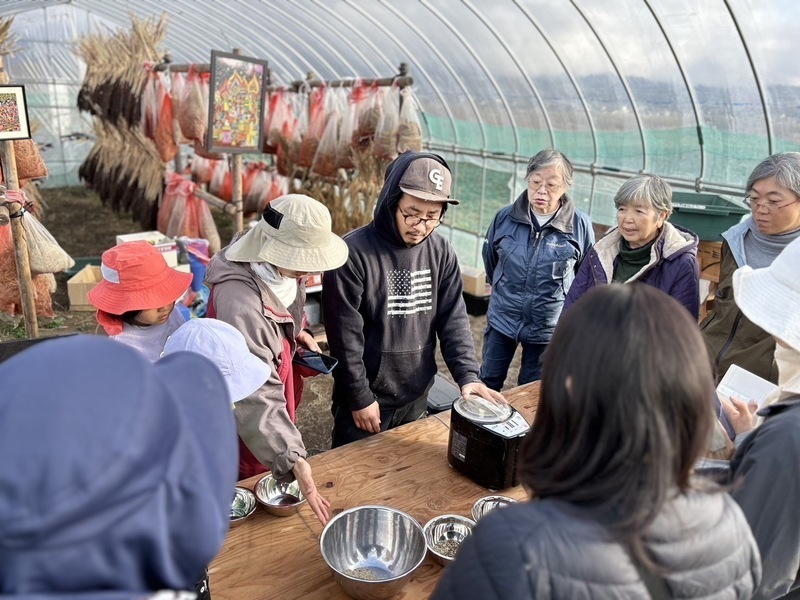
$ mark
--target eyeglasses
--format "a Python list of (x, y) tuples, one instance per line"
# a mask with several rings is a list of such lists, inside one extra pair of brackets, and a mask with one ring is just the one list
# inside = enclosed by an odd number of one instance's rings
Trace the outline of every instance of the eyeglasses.
[(546, 183), (540, 180), (532, 179), (528, 181), (528, 186), (530, 190), (534, 192), (538, 191), (541, 187), (545, 188), (547, 192), (552, 193), (556, 192), (563, 187), (563, 183), (556, 183), (550, 182)]
[(788, 202), (782, 203), (776, 201), (768, 200), (758, 201), (747, 195), (744, 199), (745, 205), (752, 210), (762, 208), (769, 212), (773, 212), (800, 201), (800, 198)]
[(422, 223), (426, 229), (427, 228), (433, 229), (439, 226), (443, 218), (442, 216), (435, 218), (423, 218), (413, 215), (408, 214), (398, 207), (398, 211), (403, 215), (404, 223), (409, 226), (414, 227)]

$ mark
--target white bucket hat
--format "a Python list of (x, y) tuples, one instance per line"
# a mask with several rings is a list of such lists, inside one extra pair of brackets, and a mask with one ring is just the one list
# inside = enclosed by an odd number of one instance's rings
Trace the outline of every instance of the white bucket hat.
[(269, 378), (271, 371), (270, 366), (249, 351), (245, 338), (237, 329), (225, 322), (211, 318), (196, 318), (185, 322), (167, 339), (163, 351), (164, 356), (175, 352), (186, 351), (201, 354), (213, 362), (222, 372), (233, 402), (244, 399), (260, 388)]
[(343, 240), (331, 232), (331, 217), (328, 208), (316, 200), (302, 194), (289, 194), (276, 199), (269, 203), (257, 224), (229, 247), (225, 254), (226, 260), (238, 262), (266, 262), (281, 268), (305, 272), (319, 272), (338, 268), (346, 262), (348, 255), (348, 248)]
[(755, 269), (745, 265), (733, 273), (733, 285), (735, 301), (747, 318), (800, 353), (800, 237), (786, 246), (768, 267)]

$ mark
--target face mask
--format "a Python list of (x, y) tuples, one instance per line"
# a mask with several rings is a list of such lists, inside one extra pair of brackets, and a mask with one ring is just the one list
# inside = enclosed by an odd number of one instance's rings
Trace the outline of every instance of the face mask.
[(774, 357), (779, 370), (778, 385), (785, 391), (800, 392), (800, 353), (792, 348), (777, 342)]
[(277, 269), (268, 263), (256, 263), (250, 263), (256, 275), (264, 282), (283, 304), (286, 307), (290, 306), (294, 301), (297, 295), (298, 288), (296, 279), (282, 276)]

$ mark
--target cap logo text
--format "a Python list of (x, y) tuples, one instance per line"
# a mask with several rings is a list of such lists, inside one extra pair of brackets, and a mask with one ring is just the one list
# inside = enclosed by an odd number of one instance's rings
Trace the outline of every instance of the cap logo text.
[(428, 178), (431, 182), (435, 184), (436, 189), (439, 191), (443, 191), (444, 178), (440, 169), (434, 169), (429, 172)]

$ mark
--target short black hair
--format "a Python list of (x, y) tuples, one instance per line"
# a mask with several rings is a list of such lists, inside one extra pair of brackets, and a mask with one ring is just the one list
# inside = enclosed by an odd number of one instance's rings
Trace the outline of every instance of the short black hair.
[(592, 289), (562, 314), (544, 357), (540, 399), (532, 428), (523, 442), (519, 480), (539, 498), (555, 498), (584, 507), (614, 532), (620, 542), (645, 564), (654, 566), (643, 550), (642, 536), (675, 489), (687, 492), (694, 463), (708, 446), (715, 418), (712, 405), (714, 385), (710, 360), (696, 323), (682, 305), (662, 291), (645, 283), (603, 285)]

